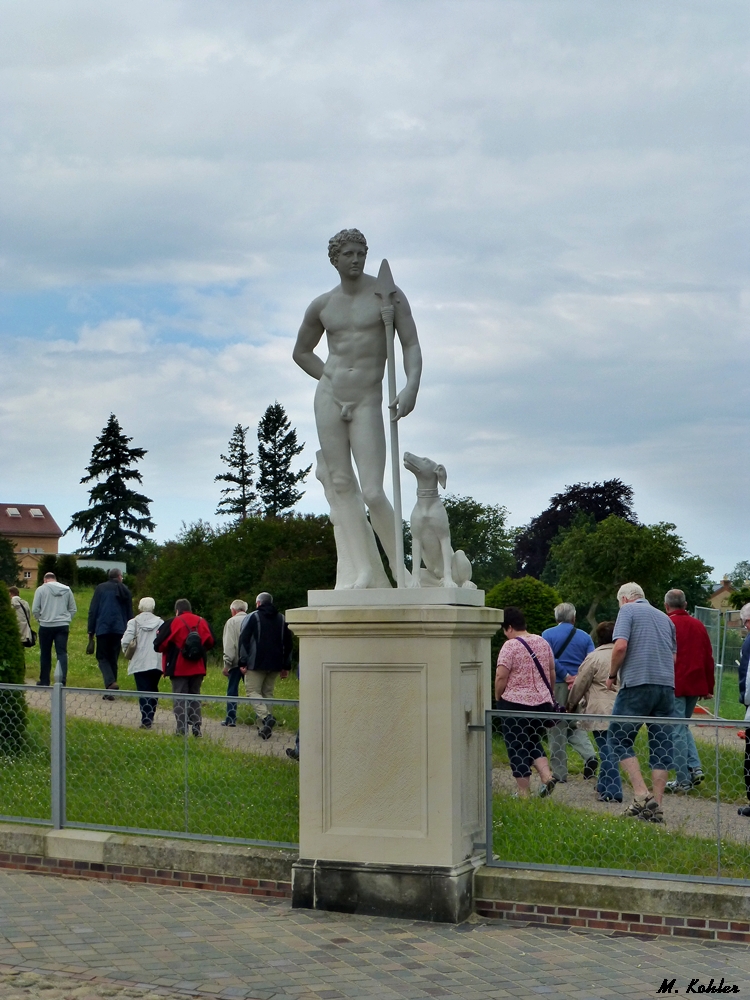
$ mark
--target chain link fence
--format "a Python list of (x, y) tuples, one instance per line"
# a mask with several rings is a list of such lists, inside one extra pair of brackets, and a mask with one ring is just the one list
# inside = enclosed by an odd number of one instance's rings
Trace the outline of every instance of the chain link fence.
[[(546, 712), (493, 711), (486, 713), (485, 738), (487, 794), (487, 821), (488, 865), (605, 872), (703, 880), (730, 879), (750, 883), (750, 755), (744, 722), (693, 717), (689, 719), (578, 715), (557, 716)], [(553, 725), (576, 727), (590, 743), (589, 759), (567, 746), (567, 780), (548, 783), (549, 737)], [(666, 778), (667, 784), (660, 805), (652, 794)], [(648, 795), (636, 796), (639, 786), (633, 759), (646, 784), (639, 789)]]
[(57, 828), (76, 827), (295, 848), (298, 837), (298, 701), (274, 699), (257, 700), (237, 697), (64, 688), (58, 684), (50, 688), (0, 685), (0, 820), (51, 823)]

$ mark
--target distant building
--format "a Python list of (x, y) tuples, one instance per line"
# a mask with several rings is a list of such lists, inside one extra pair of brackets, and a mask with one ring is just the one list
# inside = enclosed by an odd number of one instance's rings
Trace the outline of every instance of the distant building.
[(97, 568), (107, 572), (112, 569), (119, 569), (123, 576), (127, 571), (126, 562), (117, 560), (99, 560), (91, 558), (81, 557), (77, 557), (76, 561), (79, 568)]
[(9, 538), (13, 543), (21, 564), (21, 576), (25, 586), (35, 585), (37, 567), (41, 557), (47, 554), (58, 554), (59, 539), (63, 533), (44, 505), (38, 504), (0, 504), (0, 536)]
[(724, 577), (719, 588), (714, 591), (709, 599), (710, 606), (716, 609), (726, 609), (730, 607), (730, 596), (736, 591), (728, 577)]

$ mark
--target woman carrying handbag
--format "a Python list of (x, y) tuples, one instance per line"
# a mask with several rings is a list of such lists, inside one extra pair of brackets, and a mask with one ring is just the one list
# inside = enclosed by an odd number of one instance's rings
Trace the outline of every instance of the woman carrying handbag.
[[(498, 709), (521, 712), (532, 709), (536, 712), (550, 712), (552, 717), (561, 710), (556, 704), (553, 697), (555, 673), (554, 656), (548, 643), (540, 636), (528, 632), (523, 612), (517, 607), (504, 608), (504, 620), (502, 628), (506, 641), (499, 652), (495, 682), (495, 694)], [(528, 797), (532, 767), (539, 775), (541, 783), (538, 794), (543, 797), (550, 795), (556, 783), (542, 745), (541, 739), (547, 727), (546, 720), (519, 716), (503, 717), (501, 721), (502, 732), (508, 753), (512, 775), (516, 780), (518, 797)]]

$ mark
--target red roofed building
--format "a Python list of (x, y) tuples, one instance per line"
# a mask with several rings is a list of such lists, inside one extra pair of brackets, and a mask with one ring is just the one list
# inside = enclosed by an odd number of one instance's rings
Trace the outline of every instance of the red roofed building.
[(0, 504), (0, 536), (7, 537), (13, 542), (15, 551), (21, 562), (23, 582), (25, 586), (35, 586), (37, 566), (41, 557), (46, 554), (58, 554), (59, 539), (63, 533), (44, 505), (38, 504)]

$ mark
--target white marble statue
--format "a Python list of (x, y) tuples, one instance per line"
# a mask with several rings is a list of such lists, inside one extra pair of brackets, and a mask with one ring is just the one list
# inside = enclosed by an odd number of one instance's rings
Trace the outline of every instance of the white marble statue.
[[(402, 347), (406, 385), (388, 405), (396, 421), (413, 411), (419, 387), (422, 361), (416, 328), (406, 296), (396, 286), (388, 304), (376, 292), (376, 278), (363, 272), (368, 248), (363, 234), (355, 229), (343, 230), (329, 241), (329, 259), (340, 275), (340, 284), (314, 300), (306, 311), (293, 352), (294, 361), (318, 382), (314, 403), (321, 455), (316, 473), (323, 483), (332, 513), (340, 565), (336, 589), (389, 587), (371, 534), (374, 529), (386, 554), (394, 579), (398, 577), (395, 513), (384, 491), (386, 448), (382, 406), (382, 385), (387, 355), (383, 308), (391, 306), (395, 329)], [(314, 352), (325, 332), (329, 354), (325, 362)], [(365, 504), (371, 519), (365, 517)]]
[(331, 477), (321, 449), (316, 454), (315, 476), (322, 484), (330, 509), (330, 520), (333, 526), (337, 553), (337, 563), (336, 590), (366, 587), (391, 588), (390, 583), (383, 567), (373, 532), (367, 519), (358, 484), (355, 482), (355, 491), (360, 499), (358, 504), (347, 503), (341, 504), (333, 487)]
[(445, 488), (448, 480), (445, 467), (426, 457), (419, 457), (405, 451), (404, 456), (404, 467), (415, 475), (417, 482), (417, 501), (410, 518), (412, 541), (412, 575), (410, 585), (414, 587), (431, 587), (476, 589), (476, 585), (471, 581), (472, 567), (463, 550), (452, 551), (448, 517), (437, 486)]

